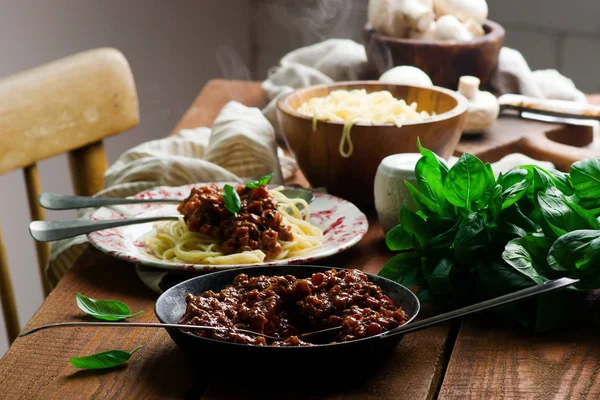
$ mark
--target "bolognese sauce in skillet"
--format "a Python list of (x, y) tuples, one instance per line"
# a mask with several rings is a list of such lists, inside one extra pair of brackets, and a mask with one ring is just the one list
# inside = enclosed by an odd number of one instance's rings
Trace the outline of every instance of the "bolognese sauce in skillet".
[(298, 338), (301, 333), (342, 326), (335, 342), (344, 342), (376, 335), (395, 328), (407, 322), (410, 317), (386, 295), (379, 286), (369, 281), (367, 275), (357, 269), (345, 270), (332, 270), (316, 273), (309, 278), (299, 279), (291, 275), (250, 277), (245, 274), (236, 275), (232, 283), (218, 293), (209, 290), (198, 296), (190, 294), (186, 296), (187, 309), (180, 323), (186, 324), (222, 327), (221, 331), (195, 330), (190, 332), (198, 336), (238, 343), (267, 346), (266, 338), (259, 336), (253, 336), (237, 332), (235, 328), (249, 330), (271, 336), (288, 338), (284, 341), (277, 341), (271, 346), (311, 346)]

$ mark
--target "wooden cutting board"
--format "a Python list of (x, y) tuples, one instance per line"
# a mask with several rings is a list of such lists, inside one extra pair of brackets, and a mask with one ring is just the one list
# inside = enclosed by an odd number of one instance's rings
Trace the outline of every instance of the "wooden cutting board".
[(495, 124), (483, 134), (477, 135), (464, 135), (455, 151), (455, 155), (459, 156), (464, 153), (471, 153), (485, 162), (494, 162), (511, 153), (521, 153), (538, 160), (552, 162), (559, 170), (568, 171), (573, 163), (582, 159), (596, 156), (600, 156), (600, 151), (583, 148), (593, 143), (594, 133), (594, 127), (586, 125), (573, 125), (550, 123), (521, 118), (511, 113), (503, 113)]

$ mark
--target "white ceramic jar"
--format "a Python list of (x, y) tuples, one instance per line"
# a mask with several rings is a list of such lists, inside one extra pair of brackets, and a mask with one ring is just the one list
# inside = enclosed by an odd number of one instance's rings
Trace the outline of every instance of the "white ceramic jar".
[(414, 172), (415, 166), (421, 157), (420, 153), (403, 153), (399, 154), (391, 155), (382, 160), (378, 168), (374, 185), (374, 196), (376, 209), (380, 223), (385, 233), (401, 222), (399, 216), (401, 207), (404, 203), (409, 209), (415, 211), (418, 209), (409, 194), (404, 181), (407, 180), (418, 187)]

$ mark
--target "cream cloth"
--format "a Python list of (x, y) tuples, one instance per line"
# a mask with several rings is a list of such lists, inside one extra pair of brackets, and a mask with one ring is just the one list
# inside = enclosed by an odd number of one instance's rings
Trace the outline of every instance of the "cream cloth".
[[(279, 97), (299, 88), (319, 84), (330, 84), (334, 82), (359, 79), (367, 69), (367, 57), (363, 46), (351, 40), (343, 39), (332, 39), (292, 51), (281, 59), (279, 65), (271, 69), (268, 78), (261, 84), (270, 99), (269, 104), (263, 109), (263, 113), (275, 128), (276, 132), (280, 134), (276, 113), (276, 103)], [(505, 47), (501, 49), (499, 56), (499, 66), (491, 81), (494, 90), (500, 94), (511, 93), (540, 98), (568, 100), (580, 102), (587, 102), (584, 94), (576, 88), (573, 82), (553, 69), (532, 71), (521, 53), (516, 50)]]
[[(273, 172), (272, 182), (278, 185), (297, 171), (296, 161), (284, 155), (282, 150), (277, 147), (273, 127), (258, 109), (248, 107), (236, 102), (230, 102), (224, 106), (211, 129), (204, 127), (180, 131), (174, 136), (141, 144), (124, 153), (107, 171), (104, 178), (105, 189), (95, 195), (101, 197), (126, 197), (160, 186), (179, 186), (193, 183), (227, 181), (244, 181), (257, 178)], [(50, 261), (46, 272), (53, 286), (70, 269), (74, 262), (90, 246), (85, 235), (53, 243)], [(78, 212), (77, 218), (89, 220), (95, 209), (85, 209)]]

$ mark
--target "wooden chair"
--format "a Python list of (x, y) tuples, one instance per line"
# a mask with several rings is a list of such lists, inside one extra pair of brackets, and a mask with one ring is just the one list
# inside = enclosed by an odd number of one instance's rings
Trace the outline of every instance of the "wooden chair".
[[(21, 168), (24, 172), (30, 211), (32, 220), (41, 220), (45, 218), (44, 210), (36, 203), (41, 190), (36, 162), (67, 152), (74, 191), (79, 195), (91, 195), (103, 188), (103, 175), (109, 165), (101, 140), (136, 126), (139, 121), (138, 100), (134, 81), (130, 67), (124, 55), (115, 49), (103, 48), (83, 52), (0, 80), (0, 175)], [(0, 227), (0, 294), (9, 341), (13, 341), (20, 331), (15, 298)], [(37, 242), (36, 247), (40, 273), (45, 296), (51, 289), (45, 274), (45, 267), (49, 259), (50, 249), (48, 244)]]

